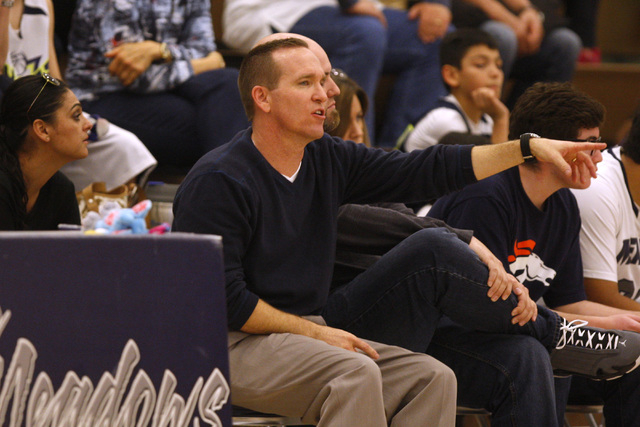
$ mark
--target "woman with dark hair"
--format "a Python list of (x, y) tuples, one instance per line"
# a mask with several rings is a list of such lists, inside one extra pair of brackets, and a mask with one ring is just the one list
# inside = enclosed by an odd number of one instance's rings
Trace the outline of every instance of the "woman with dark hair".
[[(25, 76), (46, 73), (59, 80), (63, 77), (54, 45), (54, 9), (51, 0), (5, 0), (0, 7), (0, 99), (4, 89), (14, 80)], [(61, 170), (74, 184), (77, 192), (94, 182), (104, 182), (109, 190), (129, 182), (135, 182), (140, 188), (145, 186), (149, 175), (158, 163), (138, 137), (129, 131), (110, 123), (105, 119), (93, 114), (90, 119), (94, 122), (89, 148), (91, 155), (80, 161), (70, 162)]]
[(84, 158), (88, 155), (88, 139), (92, 124), (82, 113), (81, 105), (76, 97), (63, 82), (45, 73), (21, 78), (13, 82), (5, 91), (0, 108), (0, 230), (48, 230), (57, 229), (59, 224), (80, 224), (80, 217), (73, 184), (58, 170), (72, 160)]
[(331, 76), (340, 89), (340, 94), (335, 97), (336, 109), (340, 117), (340, 124), (333, 130), (328, 132), (329, 134), (359, 143), (363, 143), (367, 146), (371, 146), (369, 137), (364, 117), (368, 109), (368, 97), (362, 88), (342, 71), (338, 69), (332, 69)]

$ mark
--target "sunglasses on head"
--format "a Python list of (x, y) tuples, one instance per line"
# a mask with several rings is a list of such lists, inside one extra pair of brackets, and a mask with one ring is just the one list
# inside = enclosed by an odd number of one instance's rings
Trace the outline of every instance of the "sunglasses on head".
[(333, 77), (337, 77), (347, 79), (348, 77), (348, 76), (343, 70), (336, 68), (332, 68), (331, 71), (331, 76)]
[(27, 111), (27, 116), (36, 102), (46, 86), (49, 83), (55, 86), (59, 86), (61, 84), (60, 80), (57, 79), (53, 77), (50, 74), (46, 73), (41, 74), (41, 75), (45, 81), (42, 87), (32, 102), (30, 106)]

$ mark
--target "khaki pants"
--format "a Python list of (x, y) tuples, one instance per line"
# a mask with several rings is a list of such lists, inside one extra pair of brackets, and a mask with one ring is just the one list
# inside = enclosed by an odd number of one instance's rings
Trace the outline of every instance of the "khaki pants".
[[(456, 407), (456, 381), (453, 372), (447, 367), (428, 355), (411, 352), (402, 348), (368, 341), (380, 356), (376, 361), (363, 354), (348, 351), (308, 337), (292, 334), (251, 335), (240, 332), (229, 332), (230, 372), (233, 404), (258, 411), (302, 418), (304, 423), (322, 426), (403, 426), (454, 426)], [(322, 318), (314, 317), (312, 321), (323, 322)]]

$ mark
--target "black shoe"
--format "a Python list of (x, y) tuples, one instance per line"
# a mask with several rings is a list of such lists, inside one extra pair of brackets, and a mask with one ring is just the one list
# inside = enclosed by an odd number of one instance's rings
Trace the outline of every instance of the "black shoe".
[(592, 327), (586, 327), (588, 322), (581, 320), (576, 320), (569, 322), (564, 318), (560, 329), (562, 334), (556, 347), (551, 353), (551, 363), (554, 370), (554, 375), (560, 376), (567, 375), (578, 375), (599, 380), (608, 380), (617, 378), (634, 369), (640, 364), (640, 334), (628, 331), (608, 330)]

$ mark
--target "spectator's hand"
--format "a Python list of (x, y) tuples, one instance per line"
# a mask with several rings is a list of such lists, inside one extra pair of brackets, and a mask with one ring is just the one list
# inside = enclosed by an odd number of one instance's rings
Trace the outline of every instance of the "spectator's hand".
[(224, 68), (226, 64), (221, 54), (217, 51), (213, 51), (206, 56), (201, 58), (192, 59), (191, 64), (195, 74), (200, 74), (200, 73), (217, 69)]
[(506, 272), (501, 261), (481, 242), (476, 237), (472, 237), (469, 243), (469, 248), (476, 253), (480, 260), (488, 267), (489, 273), (487, 284), (489, 287), (488, 295), (490, 299), (495, 302), (500, 298), (505, 299), (510, 295), (514, 282), (518, 283), (516, 279), (510, 274)]
[(538, 311), (537, 308), (537, 304), (530, 298), (528, 289), (516, 280), (516, 282), (513, 287), (513, 292), (518, 298), (518, 304), (511, 313), (512, 317), (512, 323), (522, 326), (531, 320), (536, 321)]
[(350, 14), (362, 15), (366, 15), (371, 16), (379, 20), (384, 27), (387, 28), (387, 21), (381, 9), (374, 3), (368, 0), (360, 0), (352, 6), (345, 11)]
[(591, 176), (587, 167), (585, 163), (578, 161), (578, 156), (585, 158), (590, 157), (591, 161), (596, 164), (602, 161), (602, 156), (600, 150), (594, 150), (592, 154), (588, 154), (591, 152), (585, 152), (579, 153), (575, 160), (571, 162), (572, 170), (572, 182), (576, 185), (581, 184), (583, 188), (587, 188), (590, 184), (590, 180)]
[(490, 116), (495, 120), (504, 117), (509, 114), (509, 110), (500, 100), (495, 90), (487, 87), (480, 87), (471, 92), (472, 99), (477, 108)]
[(379, 355), (369, 344), (350, 333), (340, 329), (332, 328), (327, 326), (317, 325), (319, 327), (316, 328), (312, 337), (323, 341), (331, 345), (355, 352), (361, 351), (369, 356), (373, 359), (378, 359)]
[(528, 50), (527, 30), (526, 26), (523, 21), (514, 15), (513, 14), (513, 19), (508, 22), (507, 23), (514, 33), (518, 42), (518, 56), (524, 56)]
[(418, 19), (418, 35), (423, 43), (431, 43), (444, 36), (451, 22), (452, 17), (451, 12), (446, 6), (434, 3), (425, 3), (419, 2), (410, 8), (408, 14), (408, 19), (413, 20)]
[(489, 270), (488, 285), (490, 289), (487, 294), (490, 299), (494, 302), (501, 298), (505, 301), (511, 293), (514, 283), (518, 283), (514, 276), (506, 272), (501, 262), (494, 255), (493, 258), (484, 261)]
[[(596, 163), (602, 160), (602, 155), (596, 155), (592, 158), (589, 154), (592, 150), (601, 150), (606, 148), (606, 143), (574, 142), (563, 141), (540, 138), (532, 138), (530, 141), (532, 153), (538, 161), (553, 163), (565, 175), (573, 177), (576, 170), (581, 171), (580, 176), (585, 178), (589, 176), (596, 178)], [(584, 164), (584, 169), (581, 164)]]
[(614, 315), (606, 316), (598, 320), (597, 327), (608, 329), (627, 330), (631, 331), (640, 332), (640, 315), (632, 314), (618, 314)]
[(120, 79), (124, 86), (128, 86), (134, 82), (139, 76), (147, 70), (153, 61), (161, 57), (158, 42), (148, 40), (148, 41), (129, 43), (124, 43), (119, 45), (105, 54), (105, 56), (112, 59), (109, 69), (110, 73)]
[(527, 8), (519, 15), (519, 19), (525, 29), (524, 40), (524, 46), (518, 46), (523, 48), (519, 52), (524, 55), (530, 55), (535, 54), (539, 50), (544, 34), (543, 24), (538, 11), (532, 8)]

